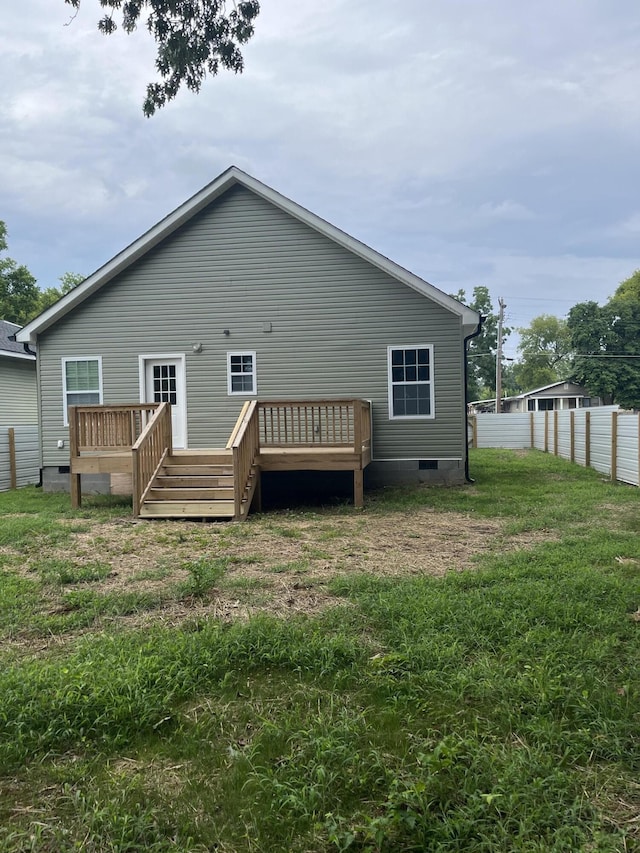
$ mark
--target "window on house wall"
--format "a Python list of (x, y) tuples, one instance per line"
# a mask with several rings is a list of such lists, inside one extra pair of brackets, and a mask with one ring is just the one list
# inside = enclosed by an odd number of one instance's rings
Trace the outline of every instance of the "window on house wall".
[(433, 345), (416, 345), (418, 346), (388, 347), (389, 418), (434, 418), (433, 349)]
[(72, 405), (89, 405), (102, 403), (102, 364), (101, 357), (87, 357), (85, 358), (66, 358), (62, 360), (63, 394), (63, 410), (64, 424), (68, 426), (68, 407)]
[(254, 395), (257, 393), (256, 362), (256, 356), (255, 352), (229, 352), (227, 355), (228, 377), (228, 392), (231, 396), (233, 394)]

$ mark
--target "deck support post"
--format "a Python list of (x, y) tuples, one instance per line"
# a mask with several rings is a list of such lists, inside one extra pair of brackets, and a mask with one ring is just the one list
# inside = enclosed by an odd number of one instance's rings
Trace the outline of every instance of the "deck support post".
[(70, 489), (71, 505), (73, 509), (78, 509), (81, 505), (81, 475), (72, 472), (70, 475)]
[(364, 482), (363, 469), (359, 468), (354, 470), (354, 506), (357, 508), (363, 508), (364, 504)]
[(252, 502), (255, 511), (259, 513), (262, 512), (262, 497), (261, 476), (261, 472), (259, 466), (256, 466), (255, 470), (256, 484)]

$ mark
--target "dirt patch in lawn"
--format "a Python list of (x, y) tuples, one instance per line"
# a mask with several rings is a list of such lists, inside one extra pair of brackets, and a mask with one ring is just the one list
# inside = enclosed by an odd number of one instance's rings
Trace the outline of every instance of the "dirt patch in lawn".
[[(231, 622), (264, 611), (281, 617), (294, 613), (313, 614), (338, 601), (328, 588), (331, 581), (340, 575), (358, 573), (396, 577), (428, 575), (436, 576), (473, 567), (479, 556), (497, 548), (530, 547), (530, 535), (505, 538), (502, 521), (449, 512), (443, 513), (426, 508), (403, 512), (374, 513), (346, 511), (307, 513), (269, 513), (240, 524), (179, 521), (135, 521), (128, 519), (90, 524), (90, 529), (73, 532), (71, 541), (24, 558), (12, 568), (33, 578), (49, 564), (64, 565), (81, 575), (84, 567), (100, 563), (105, 575), (96, 581), (47, 586), (44, 596), (49, 613), (64, 607), (70, 590), (90, 590), (99, 596), (137, 593), (155, 596), (155, 603), (123, 616), (100, 615), (102, 623), (117, 621), (130, 626), (159, 622), (176, 624), (185, 620), (210, 616)], [(219, 575), (211, 585), (193, 589), (198, 567), (215, 565)]]

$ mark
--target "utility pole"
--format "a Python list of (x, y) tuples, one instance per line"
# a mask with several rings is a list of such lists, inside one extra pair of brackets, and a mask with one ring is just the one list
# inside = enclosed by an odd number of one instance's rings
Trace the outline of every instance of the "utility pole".
[(502, 413), (502, 355), (503, 333), (504, 310), (506, 305), (501, 296), (498, 300), (499, 308), (497, 332), (496, 372), (496, 402), (495, 409), (496, 413)]

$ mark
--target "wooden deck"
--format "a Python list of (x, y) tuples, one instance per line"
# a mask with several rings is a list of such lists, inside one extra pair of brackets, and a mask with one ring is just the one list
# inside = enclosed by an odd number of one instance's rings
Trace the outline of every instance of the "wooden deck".
[(261, 502), (260, 475), (262, 471), (353, 471), (354, 505), (363, 506), (363, 472), (371, 460), (371, 425), (370, 404), (365, 400), (340, 400), (315, 401), (254, 401), (245, 403), (225, 448), (177, 450), (172, 447), (170, 406), (165, 404), (69, 407), (72, 505), (79, 506), (81, 501), (81, 475), (86, 474), (131, 474), (132, 480), (134, 516), (165, 518), (213, 517), (243, 520), (253, 505), (259, 509)]

